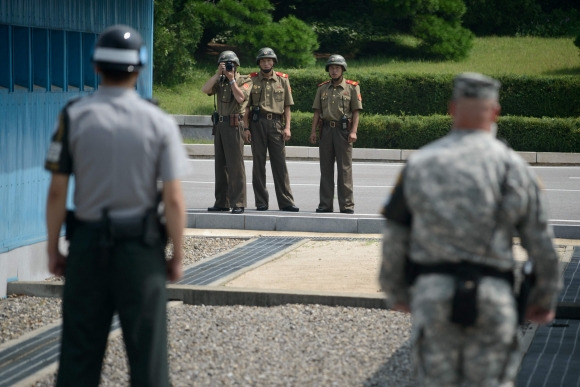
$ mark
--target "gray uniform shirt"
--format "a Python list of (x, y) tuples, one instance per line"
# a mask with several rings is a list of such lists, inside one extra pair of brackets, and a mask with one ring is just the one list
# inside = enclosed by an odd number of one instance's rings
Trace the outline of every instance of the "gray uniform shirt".
[(443, 138), (428, 145), (411, 156), (397, 184), (402, 185), (405, 204), (412, 220), (408, 226), (389, 219), (385, 236), (381, 282), (386, 291), (400, 301), (408, 303), (408, 287), (405, 283), (402, 272), (404, 258), (407, 253), (413, 261), (425, 264), (463, 261), (483, 264), (502, 270), (513, 269), (512, 242), (515, 230), (520, 235), (522, 245), (536, 265), (537, 283), (530, 301), (547, 308), (553, 305), (561, 283), (558, 268), (558, 257), (552, 243), (544, 202), (537, 178), (523, 160), (514, 152), (485, 131), (455, 130)]
[[(186, 154), (178, 127), (172, 118), (154, 105), (141, 98), (133, 89), (101, 86), (94, 94), (81, 99), (69, 107), (68, 144), (64, 146), (58, 142), (64, 140), (62, 133), (62, 117), (57, 125), (57, 129), (47, 156), (47, 169), (57, 173), (75, 173), (74, 203), (76, 208), (76, 215), (80, 220), (93, 221), (101, 218), (103, 209), (108, 208), (111, 218), (125, 218), (139, 215), (154, 205), (157, 191), (157, 180), (168, 181), (181, 177), (186, 170)], [(72, 162), (72, 170), (57, 167), (63, 151), (68, 151)]]

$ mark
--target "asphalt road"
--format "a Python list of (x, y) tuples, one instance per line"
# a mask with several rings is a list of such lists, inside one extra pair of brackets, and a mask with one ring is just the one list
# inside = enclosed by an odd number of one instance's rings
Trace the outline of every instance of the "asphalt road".
[[(549, 218), (552, 224), (580, 225), (580, 167), (552, 166), (539, 166), (533, 168), (544, 184), (549, 206)], [(355, 162), (353, 166), (355, 205), (356, 214), (377, 215), (388, 195), (403, 164), (399, 163)], [(203, 210), (214, 204), (214, 159), (190, 159), (190, 172), (183, 180), (187, 208), (191, 210)], [(287, 161), (292, 189), (296, 205), (300, 208), (300, 212), (314, 212), (318, 204), (318, 194), (320, 173), (318, 161)], [(245, 161), (248, 204), (247, 211), (255, 210), (255, 205), (252, 187), (252, 161)], [(270, 210), (278, 211), (269, 162), (267, 166), (267, 185), (270, 195)], [(335, 197), (335, 211), (338, 211), (338, 204)]]

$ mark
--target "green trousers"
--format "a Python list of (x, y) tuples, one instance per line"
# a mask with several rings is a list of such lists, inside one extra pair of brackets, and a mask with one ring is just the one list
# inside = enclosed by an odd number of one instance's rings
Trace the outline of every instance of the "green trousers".
[(108, 258), (104, 260), (98, 247), (99, 231), (90, 225), (79, 225), (72, 236), (67, 261), (63, 299), (63, 326), (59, 369), (57, 379), (57, 386), (98, 386), (105, 351), (113, 314), (118, 312), (129, 362), (131, 386), (169, 386), (167, 353), (166, 290), (166, 269), (164, 257), (164, 246), (160, 243), (155, 246), (146, 246), (137, 238), (115, 243)]
[(214, 139), (215, 169), (215, 201), (214, 206), (222, 208), (239, 207), (246, 207), (246, 176), (243, 156), (244, 142), (242, 135), (243, 130), (238, 127), (231, 127), (228, 122), (218, 122)]
[(266, 185), (266, 166), (267, 154), (269, 154), (278, 207), (281, 209), (295, 204), (291, 189), (286, 161), (285, 143), (282, 134), (283, 130), (281, 121), (277, 119), (268, 120), (266, 117), (260, 117), (257, 122), (251, 121), (250, 126), (252, 139), (251, 146), (253, 157), (253, 170), (252, 183), (255, 196), (255, 200), (256, 206), (264, 205), (269, 206), (269, 194)]
[(352, 171), (352, 153), (353, 145), (347, 141), (347, 133), (342, 131), (338, 128), (332, 128), (326, 123), (321, 132), (319, 143), (320, 170), (321, 174), (319, 195), (320, 197), (319, 208), (333, 211), (334, 195), (334, 168), (336, 162), (337, 174), (337, 180), (336, 187), (339, 207), (340, 211), (349, 210), (354, 210), (353, 180)]

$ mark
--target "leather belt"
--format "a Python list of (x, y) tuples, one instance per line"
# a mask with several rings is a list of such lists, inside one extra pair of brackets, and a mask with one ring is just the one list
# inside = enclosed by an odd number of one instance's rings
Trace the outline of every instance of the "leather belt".
[(340, 127), (340, 121), (324, 120), (323, 121), (325, 125), (327, 125), (332, 128)]
[(281, 116), (282, 115), (273, 113), (265, 112), (260, 112), (260, 116), (267, 119), (268, 120), (281, 120)]

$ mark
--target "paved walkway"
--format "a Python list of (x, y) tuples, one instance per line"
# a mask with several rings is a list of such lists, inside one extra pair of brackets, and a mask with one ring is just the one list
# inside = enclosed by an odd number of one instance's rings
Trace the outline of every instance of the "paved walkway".
[[(308, 291), (280, 291), (249, 289), (229, 289), (223, 286), (229, 279), (252, 271), (258, 267), (268, 266), (274, 259), (308, 253), (307, 241), (331, 243), (357, 241), (372, 245), (372, 252), (380, 241), (380, 235), (368, 235), (295, 233), (263, 232), (257, 235), (255, 231), (187, 230), (189, 235), (248, 237), (248, 241), (231, 250), (199, 263), (185, 270), (184, 277), (180, 284), (171, 286), (170, 292), (173, 296), (180, 295), (185, 302), (223, 305), (240, 303), (258, 305), (272, 305), (288, 303), (317, 303), (331, 305), (358, 306), (374, 308), (384, 307), (381, 293), (363, 293), (357, 294), (331, 293)], [(573, 385), (580, 380), (580, 358), (576, 344), (580, 330), (580, 319), (559, 319), (548, 326), (538, 328), (524, 359), (517, 383), (518, 386), (564, 386)], [(60, 326), (55, 326), (42, 332), (0, 352), (0, 386), (11, 385), (56, 362), (60, 335)], [(565, 288), (559, 300), (571, 310), (580, 310), (580, 241), (569, 241), (573, 252), (564, 272)], [(58, 289), (47, 289), (47, 286), (58, 287), (63, 285), (49, 285), (45, 283), (27, 284), (11, 283), (9, 292), (40, 295), (54, 295), (59, 293)], [(318, 255), (314, 253), (313, 260), (317, 260)], [(379, 255), (378, 249), (374, 254)]]

